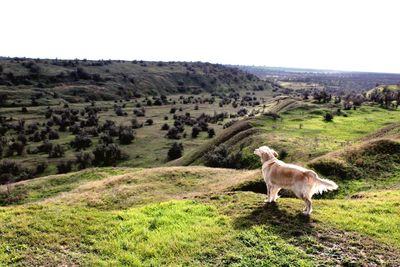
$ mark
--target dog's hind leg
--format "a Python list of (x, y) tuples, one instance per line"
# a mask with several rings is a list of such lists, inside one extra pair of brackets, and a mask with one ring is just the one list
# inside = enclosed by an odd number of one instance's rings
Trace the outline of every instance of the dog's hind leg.
[(279, 197), (279, 195), (278, 194), (281, 188), (277, 187), (272, 188), (275, 190), (272, 192), (271, 191), (272, 196), (272, 200), (273, 202), (277, 200)]
[(303, 199), (305, 202), (306, 206), (303, 212), (306, 215), (310, 215), (312, 211), (312, 203), (311, 198), (305, 197)]
[(268, 195), (268, 202), (272, 202), (276, 200), (277, 198), (277, 194), (280, 189), (280, 188), (276, 186), (271, 185), (267, 187), (269, 188), (268, 192), (269, 193)]

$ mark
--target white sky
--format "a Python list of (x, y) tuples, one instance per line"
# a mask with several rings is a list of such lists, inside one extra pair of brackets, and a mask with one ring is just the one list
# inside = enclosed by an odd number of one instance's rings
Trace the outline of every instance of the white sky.
[(388, 72), (400, 72), (400, 35), (399, 4), (394, 0), (359, 1), (355, 0), (282, 0), (268, 1), (244, 0), (240, 1), (206, 0), (144, 0), (140, 1), (116, 0), (0, 0), (0, 23), (1, 27), (0, 56), (55, 58), (122, 59), (130, 60), (134, 59), (170, 61), (205, 61), (217, 63), (334, 69)]

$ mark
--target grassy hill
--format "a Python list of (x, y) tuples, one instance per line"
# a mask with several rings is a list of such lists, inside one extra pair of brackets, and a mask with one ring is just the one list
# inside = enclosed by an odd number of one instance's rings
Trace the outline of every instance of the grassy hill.
[(208, 93), (221, 94), (237, 91), (254, 90), (265, 90), (272, 89), (272, 84), (236, 68), (215, 64), (196, 62), (163, 62), (99, 60), (100, 61), (80, 60), (34, 59), (17, 58), (9, 59), (1, 58), (0, 63), (0, 96), (7, 97), (7, 104), (15, 106), (30, 105), (31, 99), (37, 104), (46, 105), (59, 102), (60, 99), (70, 102), (80, 102), (96, 100), (117, 100), (149, 95), (190, 94)]
[(2, 193), (17, 190), (25, 193), (23, 197), (0, 208), (0, 265), (28, 266), (37, 265), (95, 265), (99, 266), (120, 265), (130, 266), (179, 265), (202, 266), (206, 265), (235, 266), (310, 266), (321, 265), (368, 266), (379, 265), (398, 266), (400, 253), (400, 233), (398, 229), (400, 195), (398, 190), (390, 189), (359, 194), (357, 198), (322, 200), (314, 200), (315, 213), (310, 219), (299, 215), (303, 205), (299, 199), (281, 198), (276, 205), (263, 206), (264, 194), (231, 190), (242, 183), (260, 176), (259, 171), (240, 171), (200, 167), (164, 167), (152, 169), (112, 168), (91, 169), (64, 175), (44, 177), (0, 188)]

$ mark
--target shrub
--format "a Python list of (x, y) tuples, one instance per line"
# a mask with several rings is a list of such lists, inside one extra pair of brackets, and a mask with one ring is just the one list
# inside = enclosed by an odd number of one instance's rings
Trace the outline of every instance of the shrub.
[(91, 146), (92, 142), (90, 138), (85, 134), (78, 134), (80, 135), (76, 135), (74, 140), (72, 141), (71, 142), (71, 146), (75, 148), (78, 151), (82, 149), (86, 149), (86, 148)]
[(129, 127), (120, 126), (119, 135), (119, 140), (120, 144), (130, 144), (134, 138), (134, 131)]
[(142, 123), (138, 123), (140, 122), (135, 118), (133, 118), (131, 122), (132, 127), (133, 129), (137, 129), (143, 127), (143, 124)]
[(147, 124), (145, 125), (152, 125), (153, 124), (153, 120), (151, 119), (147, 119), (145, 123)]
[(78, 168), (80, 169), (84, 169), (88, 167), (92, 166), (93, 163), (95, 158), (93, 154), (94, 153), (81, 151), (75, 155), (76, 157), (76, 163), (78, 164)]
[(168, 137), (166, 138), (173, 139), (179, 139), (181, 138), (180, 133), (180, 132), (177, 127), (171, 127), (168, 131), (166, 135)]
[(183, 152), (183, 145), (180, 143), (174, 142), (168, 152), (168, 158), (169, 160), (173, 160), (181, 157)]
[(49, 139), (52, 140), (59, 139), (59, 135), (58, 132), (54, 130), (50, 130), (48, 134)]
[(200, 132), (201, 132), (201, 128), (197, 126), (195, 126), (192, 128), (192, 132), (191, 134), (192, 138), (197, 138)]
[(94, 165), (99, 166), (110, 166), (114, 165), (119, 161), (127, 158), (127, 157), (121, 150), (117, 145), (113, 144), (100, 144), (96, 146), (97, 147), (93, 150), (94, 160)]
[(44, 140), (42, 144), (38, 146), (37, 151), (43, 153), (50, 153), (51, 149), (52, 151), (53, 144), (48, 141), (49, 140)]
[(235, 168), (237, 169), (241, 167), (242, 152), (241, 151), (230, 153), (229, 152), (225, 145), (221, 145), (216, 147), (205, 155), (205, 165), (211, 167)]
[(3, 184), (31, 178), (33, 175), (32, 171), (31, 171), (22, 164), (15, 161), (8, 160), (4, 160), (0, 162), (0, 184)]
[(59, 163), (56, 165), (57, 171), (57, 173), (61, 174), (70, 172), (72, 170), (73, 162), (70, 160), (66, 161), (63, 161)]
[(323, 117), (324, 121), (329, 122), (331, 122), (333, 119), (333, 115), (330, 113), (326, 113)]
[(164, 123), (161, 128), (161, 130), (165, 131), (169, 130), (170, 127), (169, 126), (167, 123)]
[(213, 128), (209, 128), (207, 132), (208, 132), (208, 137), (211, 138), (215, 136), (215, 130)]
[(110, 134), (104, 133), (102, 134), (101, 134), (99, 138), (99, 142), (103, 144), (109, 144), (114, 143), (114, 141), (112, 137), (113, 136), (108, 135)]
[(54, 145), (53, 145), (49, 153), (49, 158), (59, 158), (64, 156), (64, 149), (61, 145), (57, 144), (56, 144)]
[(39, 162), (38, 164), (37, 162), (36, 169), (36, 174), (40, 174), (44, 172), (47, 169), (48, 165), (46, 162)]

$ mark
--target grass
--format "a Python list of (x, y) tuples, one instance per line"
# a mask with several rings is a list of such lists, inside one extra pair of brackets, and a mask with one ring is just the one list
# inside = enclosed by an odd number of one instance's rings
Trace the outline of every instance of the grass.
[(316, 218), (347, 231), (355, 231), (383, 242), (400, 248), (400, 190), (383, 190), (379, 191), (358, 194), (352, 199), (330, 201), (326, 200), (319, 200), (315, 214)]
[(345, 111), (348, 116), (335, 116), (332, 122), (325, 122), (321, 116), (327, 112), (336, 111), (336, 108), (327, 108), (325, 105), (320, 108), (313, 107), (307, 108), (299, 108), (287, 111), (282, 114), (282, 120), (278, 120), (266, 119), (262, 117), (258, 117), (253, 122), (255, 126), (262, 129), (264, 138), (268, 143), (287, 150), (290, 150), (288, 158), (293, 161), (301, 162), (305, 162), (317, 156), (342, 148), (375, 131), (391, 123), (398, 122), (399, 110), (391, 111), (375, 106), (364, 105), (356, 110)]
[(199, 167), (165, 167), (151, 169), (99, 168), (61, 176), (50, 176), (20, 183), (31, 197), (24, 200), (22, 204), (13, 204), (0, 208), (0, 265), (24, 266), (29, 265), (142, 266), (276, 266), (355, 265), (360, 264), (397, 265), (400, 253), (399, 211), (400, 193), (395, 190), (361, 193), (351, 199), (314, 200), (314, 213), (310, 219), (300, 214), (304, 204), (298, 199), (283, 198), (275, 205), (263, 206), (264, 195), (251, 192), (229, 192), (230, 188), (243, 182), (254, 179), (258, 175), (258, 171), (240, 171)]
[(20, 266), (29, 265), (48, 265), (73, 264), (94, 266), (156, 266), (165, 265), (172, 266), (181, 265), (199, 266), (219, 264), (238, 266), (248, 265), (257, 266), (284, 266), (289, 263), (293, 266), (312, 266), (312, 261), (299, 249), (287, 244), (279, 237), (271, 234), (262, 227), (258, 227), (239, 233), (233, 228), (229, 218), (219, 214), (215, 207), (191, 201), (172, 201), (121, 211), (108, 212), (78, 206), (52, 205), (37, 205), (22, 207), (1, 209), (0, 218), (4, 227), (0, 230), (0, 264)]

